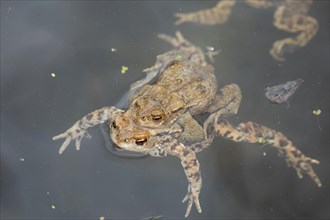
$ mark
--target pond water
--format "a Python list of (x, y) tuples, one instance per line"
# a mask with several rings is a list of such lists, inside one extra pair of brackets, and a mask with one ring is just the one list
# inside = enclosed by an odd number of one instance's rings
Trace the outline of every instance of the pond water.
[[(239, 84), (243, 98), (238, 114), (230, 119), (235, 125), (241, 122), (253, 121), (282, 132), (305, 154), (322, 162), (314, 169), (324, 185), (319, 189), (308, 176), (299, 180), (293, 168), (288, 168), (283, 158), (277, 156), (276, 149), (258, 144), (236, 143), (218, 136), (209, 148), (198, 154), (202, 170), (203, 186), (200, 197), (203, 212), (199, 215), (193, 206), (189, 219), (235, 219), (300, 218), (329, 219), (329, 1), (315, 1), (308, 13), (319, 21), (319, 32), (306, 46), (287, 56), (285, 62), (276, 61), (268, 53), (274, 41), (296, 35), (276, 29), (272, 24), (274, 9), (255, 9), (239, 1), (227, 23), (222, 25), (206, 26), (187, 23), (176, 27), (174, 13), (194, 11), (214, 6), (217, 2), (178, 1), (1, 1), (1, 219), (100, 219), (141, 219), (156, 216), (166, 219), (182, 219), (187, 205), (180, 202), (186, 192), (187, 182), (179, 160), (173, 157), (157, 158), (128, 158), (115, 155), (108, 150), (109, 142), (103, 135), (101, 128), (90, 129), (92, 139), (83, 139), (81, 149), (78, 153), (71, 144), (62, 156), (57, 153), (62, 141), (51, 141), (52, 137), (64, 131), (85, 114), (103, 106), (123, 105), (130, 84), (144, 77), (143, 69), (154, 64), (156, 56), (172, 49), (170, 45), (157, 38), (157, 34), (164, 33), (173, 36), (179, 29), (188, 40), (204, 49), (208, 46), (214, 47), (221, 52), (215, 57), (214, 65), (219, 86), (231, 83)], [(264, 95), (264, 88), (299, 79), (304, 80), (291, 99), (289, 107), (270, 103)], [(128, 67), (126, 73), (121, 73), (122, 65)], [(320, 115), (313, 115), (318, 109), (322, 110)]]

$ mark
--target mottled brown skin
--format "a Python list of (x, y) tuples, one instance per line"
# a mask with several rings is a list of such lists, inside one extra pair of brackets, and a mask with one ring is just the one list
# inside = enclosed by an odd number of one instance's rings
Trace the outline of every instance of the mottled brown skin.
[[(188, 202), (185, 218), (189, 215), (192, 205), (195, 204), (198, 212), (202, 211), (199, 201), (199, 196), (202, 185), (200, 166), (196, 154), (211, 144), (215, 135), (220, 135), (235, 141), (245, 141), (256, 144), (261, 136), (269, 144), (273, 146), (286, 156), (288, 164), (296, 169), (300, 178), (304, 173), (310, 176), (320, 188), (321, 183), (312, 168), (312, 164), (318, 164), (318, 161), (305, 156), (281, 133), (252, 122), (242, 123), (235, 128), (224, 118), (237, 113), (241, 99), (241, 93), (239, 87), (235, 84), (228, 84), (218, 90), (215, 84), (210, 81), (216, 82), (212, 67), (206, 63), (201, 49), (191, 44), (178, 32), (175, 39), (164, 34), (159, 37), (174, 45), (175, 49), (158, 56), (154, 66), (145, 70), (148, 74), (146, 78), (133, 84), (131, 88), (141, 88), (131, 96), (126, 111), (112, 107), (105, 107), (86, 115), (65, 132), (52, 138), (54, 140), (66, 138), (59, 151), (61, 155), (71, 141), (75, 140), (77, 150), (79, 150), (81, 139), (88, 136), (87, 129), (96, 125), (107, 122), (110, 127), (110, 136), (116, 145), (129, 151), (140, 152), (156, 157), (163, 157), (168, 155), (177, 156), (180, 160), (188, 181), (188, 192), (182, 202)], [(178, 79), (187, 82), (185, 86), (173, 83)], [(213, 91), (211, 96), (200, 91)], [(158, 77), (155, 83), (149, 83), (153, 78)], [(207, 118), (203, 120), (203, 114), (208, 114)], [(205, 88), (198, 90), (202, 84)], [(175, 58), (180, 55), (179, 61)], [(176, 107), (180, 110), (175, 111)], [(186, 80), (183, 75), (187, 76)]]
[(82, 138), (89, 138), (91, 137), (88, 132), (87, 129), (95, 126), (109, 121), (110, 120), (114, 120), (118, 114), (122, 112), (124, 110), (118, 109), (117, 108), (110, 106), (112, 107), (104, 107), (100, 109), (94, 111), (90, 113), (83, 117), (79, 120), (70, 128), (67, 131), (52, 138), (54, 140), (62, 139), (65, 138), (65, 140), (59, 150), (59, 154), (62, 154), (67, 147), (70, 143), (71, 141), (75, 140), (75, 145), (77, 150), (80, 150), (80, 146)]
[(152, 128), (166, 127), (170, 123), (178, 118), (187, 112), (192, 115), (200, 114), (207, 111), (213, 100), (216, 95), (217, 86), (213, 71), (215, 70), (209, 65), (202, 67), (191, 62), (187, 61), (171, 61), (162, 72), (157, 80), (154, 84), (143, 86), (140, 91), (133, 95), (128, 104), (128, 108), (123, 117), (131, 118), (137, 125)]
[[(192, 116), (208, 111), (218, 104), (214, 100), (217, 95), (217, 85), (214, 73), (214, 68), (210, 65), (206, 63), (204, 53), (200, 48), (195, 46), (185, 39), (180, 32), (176, 32), (176, 39), (166, 35), (159, 35), (159, 37), (173, 45), (175, 49), (161, 55), (158, 55), (155, 65), (144, 70), (147, 74), (146, 79), (137, 82), (132, 85), (132, 89), (142, 87), (139, 91), (132, 95), (128, 103), (128, 108), (123, 117), (126, 117), (138, 125), (150, 128), (164, 128), (169, 124), (176, 120), (186, 113)], [(157, 81), (152, 84), (146, 84), (158, 75)]]
[(214, 125), (215, 133), (232, 140), (236, 142), (240, 142), (243, 141), (251, 143), (258, 143), (258, 139), (262, 137), (265, 142), (265, 144), (269, 144), (274, 147), (279, 151), (281, 155), (284, 155), (288, 166), (296, 169), (298, 177), (302, 178), (304, 173), (310, 176), (310, 177), (315, 183), (319, 187), (323, 186), (315, 173), (312, 167), (313, 164), (319, 164), (319, 161), (305, 156), (300, 150), (296, 148), (290, 140), (281, 133), (266, 127), (253, 122), (241, 123), (235, 128), (226, 120), (221, 120), (219, 124)]
[[(318, 21), (314, 18), (307, 15), (309, 9), (313, 2), (313, 0), (245, 0), (246, 4), (259, 9), (275, 7), (274, 20), (274, 26), (281, 30), (291, 33), (300, 33), (296, 36), (287, 38), (274, 42), (273, 46), (270, 50), (270, 53), (273, 58), (279, 61), (285, 61), (284, 54), (289, 52), (290, 53), (294, 52), (298, 47), (303, 47), (314, 37), (318, 30)], [(190, 13), (178, 13), (174, 15), (179, 18), (178, 19), (175, 24), (178, 25), (186, 22), (201, 23), (199, 24), (209, 25), (222, 24), (226, 23), (232, 11), (232, 7), (236, 4), (236, 0), (222, 0), (217, 3), (217, 5), (212, 8), (202, 10)]]

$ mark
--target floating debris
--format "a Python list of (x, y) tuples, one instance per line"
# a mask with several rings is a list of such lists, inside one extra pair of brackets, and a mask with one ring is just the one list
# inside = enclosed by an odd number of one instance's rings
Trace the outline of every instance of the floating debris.
[(23, 162), (25, 161), (25, 159), (21, 157), (21, 158), (18, 159)]
[(210, 46), (206, 46), (207, 52), (205, 53), (208, 57), (212, 63), (214, 63), (214, 59), (213, 57), (219, 54), (220, 50), (215, 50), (215, 47)]
[(257, 139), (258, 143), (264, 144), (265, 142), (266, 144), (266, 140), (262, 137), (258, 137)]
[(304, 81), (305, 80), (299, 79), (296, 80), (287, 82), (286, 83), (271, 87), (267, 87), (265, 90), (265, 95), (270, 102), (280, 104), (287, 102), (288, 103), (289, 98), (293, 95), (298, 88)]
[(213, 50), (214, 52), (215, 48), (211, 46), (206, 46), (206, 48), (207, 50), (212, 52)]
[(111, 48), (111, 52), (115, 52), (119, 49), (114, 48)]
[(319, 109), (315, 110), (313, 110), (313, 114), (317, 116), (319, 116), (321, 114), (321, 110)]
[(159, 216), (152, 216), (144, 218), (142, 219), (145, 220), (156, 220), (162, 218), (162, 215), (157, 215)]
[(320, 131), (322, 131), (322, 128), (320, 127), (319, 116), (321, 113), (321, 109), (316, 109), (318, 110), (313, 110), (313, 112), (312, 113), (317, 116), (317, 124)]
[(266, 156), (267, 155), (266, 152), (263, 152), (263, 156)]
[(129, 67), (123, 66), (121, 68), (121, 73), (124, 74), (127, 72), (128, 68)]
[(56, 74), (55, 73), (51, 73), (51, 75), (54, 79), (56, 76)]
[(56, 208), (54, 204), (52, 204), (51, 207), (53, 209), (55, 209)]
[(99, 219), (100, 220), (105, 220), (105, 217), (104, 216), (100, 216)]

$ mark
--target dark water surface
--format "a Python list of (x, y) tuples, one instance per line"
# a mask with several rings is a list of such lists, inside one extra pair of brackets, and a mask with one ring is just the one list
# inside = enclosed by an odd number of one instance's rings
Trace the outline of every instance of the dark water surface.
[[(1, 219), (97, 219), (101, 216), (113, 219), (139, 219), (160, 215), (167, 219), (183, 218), (187, 205), (180, 202), (186, 192), (187, 181), (178, 159), (173, 157), (159, 158), (130, 159), (118, 158), (107, 151), (100, 128), (91, 129), (92, 139), (83, 140), (81, 149), (78, 153), (72, 144), (61, 157), (57, 154), (61, 141), (52, 141), (51, 137), (64, 131), (83, 115), (100, 107), (117, 104), (128, 89), (130, 84), (144, 77), (143, 69), (153, 65), (157, 55), (172, 49), (169, 45), (156, 37), (158, 33), (174, 34), (179, 29), (186, 38), (200, 47), (211, 46), (221, 50), (214, 64), (219, 85), (235, 82), (241, 87), (243, 98), (238, 115), (232, 118), (233, 123), (254, 121), (282, 132), (306, 155), (315, 158), (322, 163), (314, 168), (324, 185), (319, 189), (307, 176), (300, 181), (293, 168), (287, 168), (285, 161), (271, 147), (242, 143), (236, 143), (218, 137), (210, 147), (198, 155), (202, 167), (203, 187), (200, 197), (203, 213), (199, 215), (193, 206), (190, 218), (203, 219), (235, 219), (300, 218), (329, 219), (329, 1), (316, 1), (309, 13), (319, 21), (320, 29), (314, 39), (305, 47), (287, 56), (286, 62), (279, 63), (272, 59), (268, 52), (274, 41), (293, 35), (276, 29), (272, 24), (274, 9), (260, 10), (249, 7), (240, 2), (235, 6), (230, 20), (225, 25), (205, 26), (193, 24), (174, 25), (175, 20), (173, 13), (181, 11), (189, 12), (213, 6), (215, 2), (178, 1), (142, 2), (128, 1), (1, 1)], [(291, 99), (290, 106), (270, 104), (264, 95), (264, 88), (299, 78), (305, 81)], [(316, 109), (322, 109), (318, 118), (321, 131), (318, 127), (317, 117), (311, 113)], [(125, 74), (119, 73), (122, 65), (129, 67)], [(111, 48), (116, 48), (117, 52), (111, 52)]]

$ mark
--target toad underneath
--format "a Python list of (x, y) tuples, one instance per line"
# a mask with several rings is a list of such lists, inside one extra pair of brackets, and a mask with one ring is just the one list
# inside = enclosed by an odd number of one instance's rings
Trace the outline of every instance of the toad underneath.
[[(307, 14), (314, 0), (245, 0), (244, 2), (248, 5), (258, 9), (275, 8), (273, 25), (280, 30), (292, 33), (300, 33), (296, 36), (282, 39), (275, 42), (269, 52), (274, 59), (278, 61), (285, 61), (284, 55), (287, 53), (293, 53), (298, 48), (303, 47), (314, 37), (318, 30), (318, 21)], [(178, 18), (175, 24), (178, 25), (187, 22), (198, 23), (204, 25), (209, 25), (222, 24), (226, 23), (237, 0), (221, 0), (214, 7), (189, 13), (177, 13), (174, 15)]]
[(147, 74), (146, 78), (133, 84), (131, 88), (134, 92), (128, 101), (126, 109), (119, 109), (113, 106), (101, 108), (90, 113), (79, 120), (65, 132), (54, 137), (53, 140), (66, 139), (58, 151), (61, 155), (71, 141), (75, 141), (76, 150), (80, 150), (80, 144), (83, 137), (91, 137), (86, 130), (98, 124), (107, 123), (111, 139), (118, 147), (129, 151), (145, 153), (155, 157), (174, 156), (180, 159), (188, 181), (188, 191), (182, 202), (188, 202), (185, 218), (189, 215), (192, 205), (195, 204), (198, 212), (202, 211), (199, 201), (199, 196), (202, 185), (200, 166), (196, 154), (211, 144), (216, 135), (238, 142), (244, 141), (252, 143), (260, 143), (260, 140), (274, 147), (285, 157), (287, 164), (295, 169), (300, 179), (305, 173), (315, 182), (317, 186), (321, 187), (321, 182), (313, 170), (312, 164), (320, 164), (317, 160), (307, 157), (299, 150), (281, 133), (253, 122), (242, 123), (235, 127), (225, 118), (237, 113), (241, 99), (241, 93), (239, 87), (235, 84), (230, 84), (218, 89), (213, 67), (206, 63), (204, 54), (200, 48), (195, 46), (185, 39), (178, 31), (175, 38), (165, 35), (158, 36), (173, 45), (175, 49), (157, 56), (155, 65), (144, 70)]

